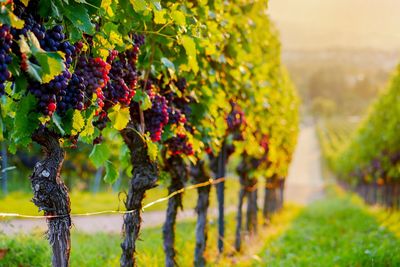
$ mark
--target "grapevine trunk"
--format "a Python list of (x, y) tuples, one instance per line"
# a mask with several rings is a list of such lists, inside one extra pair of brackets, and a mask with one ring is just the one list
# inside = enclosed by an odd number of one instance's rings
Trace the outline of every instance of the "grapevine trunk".
[(52, 248), (52, 266), (57, 267), (64, 267), (69, 266), (70, 250), (71, 246), (70, 233), (71, 224), (70, 211), (70, 200), (67, 188), (61, 179), (60, 174), (64, 159), (65, 152), (60, 145), (58, 136), (46, 130), (39, 130), (33, 134), (32, 139), (41, 146), (45, 154), (45, 158), (35, 164), (33, 173), (30, 178), (34, 196), (32, 200), (39, 210), (43, 210), (45, 216), (56, 216), (55, 218), (47, 217), (48, 230), (47, 237)]
[(124, 239), (121, 244), (122, 252), (120, 260), (120, 267), (131, 267), (137, 264), (135, 256), (136, 248), (136, 242), (139, 236), (142, 220), (141, 216), (142, 208), (142, 202), (145, 196), (146, 191), (156, 186), (158, 175), (157, 164), (149, 159), (147, 151), (147, 146), (145, 142), (138, 132), (129, 127), (121, 131), (122, 136), (131, 153), (132, 174), (127, 199), (125, 204), (126, 209), (131, 212), (124, 215), (123, 230)]
[(236, 219), (237, 219), (236, 233), (235, 238), (235, 248), (238, 253), (241, 249), (242, 229), (242, 217), (243, 203), (245, 195), (245, 191), (243, 186), (241, 186), (239, 193), (238, 206), (237, 215)]
[[(175, 234), (176, 218), (177, 218), (178, 208), (181, 207), (182, 209), (182, 193), (179, 193), (169, 199), (166, 215), (166, 220), (163, 227), (163, 233), (165, 257), (165, 265), (168, 267), (176, 266)], [(186, 166), (182, 158), (178, 156), (166, 159), (166, 169), (170, 171), (171, 177), (171, 183), (168, 189), (169, 194), (173, 193), (183, 188), (188, 176), (188, 171)]]
[[(217, 192), (218, 208), (218, 249), (219, 253), (222, 253), (224, 248), (224, 242), (223, 244), (224, 238), (225, 223), (224, 220), (224, 204), (225, 182), (223, 181), (216, 185)], [(225, 178), (226, 166), (227, 157), (226, 152), (226, 147), (224, 143), (223, 145), (220, 152), (218, 156), (218, 165), (217, 178)]]
[(257, 202), (257, 180), (255, 179), (248, 179), (247, 183), (246, 192), (248, 201), (247, 202), (246, 223), (246, 229), (249, 234), (253, 234), (256, 233), (257, 229), (257, 209), (258, 211)]
[[(198, 197), (197, 201), (196, 210), (198, 216), (196, 224), (196, 242), (195, 253), (194, 266), (199, 267), (204, 267), (206, 262), (204, 255), (207, 239), (207, 215), (209, 204), (209, 197), (211, 185), (206, 186), (197, 188), (198, 193)], [(200, 161), (197, 165), (192, 167), (191, 174), (194, 179), (195, 183), (201, 183), (205, 182), (209, 180), (209, 176), (206, 172), (204, 162)]]

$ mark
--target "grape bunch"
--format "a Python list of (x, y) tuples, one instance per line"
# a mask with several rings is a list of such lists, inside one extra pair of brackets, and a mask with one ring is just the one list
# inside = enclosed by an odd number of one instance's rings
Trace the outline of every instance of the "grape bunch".
[(5, 81), (9, 79), (11, 75), (9, 71), (8, 70), (8, 65), (12, 62), (12, 58), (10, 54), (10, 49), (12, 44), (12, 40), (13, 36), (10, 32), (10, 27), (7, 25), (1, 25), (0, 28), (0, 96), (4, 95), (5, 91)]
[(138, 74), (136, 69), (137, 55), (134, 48), (119, 54), (113, 50), (107, 60), (108, 63), (111, 64), (110, 77), (110, 81), (107, 86), (105, 90), (105, 97), (110, 101), (107, 105), (106, 108), (116, 103), (121, 103), (122, 105), (129, 106), (132, 98), (135, 94), (136, 85), (137, 85)]
[[(16, 1), (15, 14), (25, 21), (24, 27), (21, 29), (11, 29), (14, 36), (18, 36), (22, 35), (27, 36), (29, 30), (35, 35), (43, 49), (50, 52), (61, 51), (65, 53), (65, 70), (59, 75), (54, 77), (50, 82), (43, 84), (28, 78), (28, 90), (35, 95), (38, 100), (39, 109), (43, 114), (51, 116), (56, 110), (59, 103), (61, 105), (60, 110), (64, 110), (67, 105), (65, 99), (63, 102), (63, 97), (67, 95), (67, 87), (72, 76), (68, 69), (68, 68), (72, 62), (72, 56), (76, 49), (68, 41), (64, 41), (65, 37), (62, 25), (55, 25), (51, 30), (46, 30), (45, 26), (41, 23), (38, 17), (35, 17), (35, 1), (30, 2), (27, 8), (19, 1)], [(21, 69), (27, 72), (29, 61), (36, 64), (37, 64), (36, 58), (28, 58), (27, 55), (21, 53), (18, 46), (13, 46), (13, 52), (16, 54), (21, 56)]]
[(75, 109), (80, 111), (84, 109), (85, 86), (83, 78), (74, 73), (66, 89), (66, 90), (61, 91), (62, 98), (58, 105), (58, 109), (62, 115), (64, 113), (69, 109)]
[(228, 131), (232, 133), (236, 131), (240, 130), (241, 125), (245, 123), (245, 119), (243, 111), (240, 108), (235, 102), (232, 101), (230, 102), (231, 106), (231, 111), (227, 116), (226, 120), (227, 120), (228, 127)]
[[(146, 129), (146, 131), (150, 133), (150, 136), (153, 142), (157, 142), (161, 140), (161, 135), (164, 127), (168, 124), (169, 120), (168, 109), (168, 102), (165, 97), (155, 92), (153, 88), (153, 83), (149, 80), (147, 81), (141, 81), (141, 86), (150, 98), (152, 104), (151, 108), (143, 111), (144, 120)], [(134, 123), (140, 124), (141, 121), (139, 111), (140, 110), (139, 103), (133, 101), (130, 106), (131, 117)]]
[[(75, 52), (75, 47), (67, 41), (62, 41), (66, 38), (63, 32), (63, 27), (60, 25), (56, 25), (51, 29), (46, 31), (44, 37), (41, 31), (35, 32), (36, 29), (32, 30), (38, 39), (42, 48), (47, 51), (62, 51), (65, 55), (65, 62), (66, 68), (69, 68), (72, 62), (72, 58)], [(44, 38), (39, 38), (39, 36), (42, 37)]]
[(91, 101), (93, 94), (97, 94), (97, 103), (99, 107), (99, 113), (104, 106), (105, 95), (104, 94), (103, 89), (107, 84), (110, 78), (109, 73), (112, 66), (100, 58), (85, 57), (84, 55), (81, 55), (78, 60), (75, 71), (75, 73), (77, 76), (82, 78), (85, 92), (85, 94), (87, 97), (88, 101)]
[(69, 80), (72, 76), (70, 72), (66, 70), (62, 72), (63, 73), (57, 76), (49, 83), (43, 84), (38, 83), (40, 82), (30, 81), (28, 85), (28, 89), (39, 101), (38, 105), (40, 109), (43, 114), (51, 116), (57, 108), (57, 103), (62, 101), (63, 95), (65, 95)]
[(184, 154), (189, 156), (194, 154), (193, 147), (191, 143), (190, 144), (187, 135), (183, 134), (177, 134), (177, 136), (170, 138), (166, 141), (166, 145), (168, 148), (169, 152), (173, 155), (179, 155)]
[(269, 150), (269, 139), (268, 135), (264, 134), (266, 135), (263, 135), (261, 141), (260, 140), (260, 145), (264, 150), (267, 153)]
[(169, 119), (168, 115), (168, 111), (167, 100), (162, 95), (156, 94), (151, 97), (152, 107), (149, 109), (144, 111), (144, 115), (146, 130), (150, 132), (150, 136), (152, 141), (156, 142), (161, 140), (161, 136), (164, 126), (168, 124)]
[(175, 84), (179, 91), (183, 92), (182, 93), (186, 91), (187, 87), (187, 82), (185, 78), (182, 78), (178, 79), (175, 83)]
[(169, 123), (175, 125), (179, 124), (180, 123), (186, 123), (187, 121), (185, 115), (178, 109), (172, 106), (169, 106), (168, 109)]
[(18, 1), (16, 1), (16, 5), (14, 13), (26, 22), (22, 30), (12, 29), (13, 36), (18, 36), (22, 35), (27, 36), (28, 31), (30, 31), (35, 35), (39, 42), (42, 49), (52, 52), (58, 51), (62, 51), (65, 55), (65, 62), (66, 68), (69, 68), (72, 61), (72, 57), (75, 52), (75, 47), (67, 41), (63, 41), (67, 38), (63, 32), (64, 28), (60, 25), (57, 25), (47, 31), (45, 27), (42, 23), (41, 25), (39, 18), (35, 18), (35, 14), (37, 10), (35, 10), (35, 1), (31, 1), (28, 6), (29, 7), (24, 7), (24, 5)]

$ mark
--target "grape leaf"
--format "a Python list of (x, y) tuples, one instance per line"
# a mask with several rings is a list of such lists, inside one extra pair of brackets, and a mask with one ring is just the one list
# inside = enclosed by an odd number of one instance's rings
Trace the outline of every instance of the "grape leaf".
[(151, 6), (157, 10), (160, 11), (162, 10), (162, 7), (160, 1), (154, 0), (150, 0)]
[(58, 129), (60, 132), (62, 136), (63, 134), (64, 136), (65, 132), (61, 125), (61, 119), (57, 114), (53, 114), (52, 119), (52, 120), (54, 124)]
[(167, 22), (167, 18), (166, 20), (165, 16), (167, 12), (164, 8), (163, 10), (157, 11), (159, 10), (154, 10), (154, 17), (153, 19), (154, 23), (159, 24), (165, 24)]
[(76, 28), (85, 33), (90, 34), (94, 34), (94, 26), (91, 22), (87, 9), (83, 5), (76, 3), (69, 3), (71, 4), (65, 6), (63, 10), (64, 11), (64, 15), (68, 18), (75, 28)]
[(170, 69), (174, 70), (175, 72), (175, 65), (168, 59), (164, 57), (163, 58), (162, 56), (161, 61), (163, 64), (165, 66)]
[(21, 53), (28, 55), (26, 56), (33, 55), (39, 64), (40, 65), (35, 64), (28, 60), (28, 72), (32, 78), (42, 83), (47, 83), (51, 81), (54, 77), (60, 74), (65, 70), (65, 66), (63, 62), (63, 57), (61, 53), (55, 52), (47, 52), (41, 49), (39, 42), (36, 37), (32, 32), (28, 32), (28, 37), (27, 41), (23, 35), (19, 41), (20, 49)]
[(10, 152), (15, 153), (17, 145), (27, 146), (31, 141), (31, 136), (39, 124), (39, 114), (35, 112), (37, 100), (33, 95), (30, 94), (25, 97), (21, 99), (16, 108), (15, 116), (14, 120), (14, 124), (11, 131), (11, 143), (9, 148)]
[(75, 109), (73, 115), (72, 120), (73, 120), (72, 124), (72, 128), (71, 133), (74, 135), (78, 134), (83, 128), (85, 125), (85, 121), (80, 111), (76, 110)]
[(114, 183), (118, 178), (119, 176), (119, 174), (117, 170), (114, 165), (109, 161), (107, 161), (106, 166), (106, 172), (104, 177), (104, 181), (110, 184)]
[(62, 57), (58, 53), (54, 52), (39, 52), (34, 54), (35, 57), (38, 61), (41, 67), (40, 72), (41, 77), (43, 83), (47, 83), (54, 79), (54, 77), (55, 77), (61, 74), (65, 69), (65, 65), (64, 65)]
[(81, 131), (80, 135), (81, 137), (90, 136), (94, 134), (95, 129), (93, 123), (92, 123), (95, 113), (96, 112), (92, 111), (87, 119), (87, 121), (86, 125), (82, 131)]
[(102, 143), (94, 146), (89, 156), (89, 158), (96, 168), (98, 168), (104, 165), (105, 162), (109, 159), (110, 155), (110, 151), (107, 145), (108, 144)]
[(30, 0), (21, 0), (21, 1), (25, 6), (26, 8), (28, 5)]
[(145, 11), (147, 9), (147, 5), (145, 0), (130, 0), (131, 3), (133, 7), (136, 12)]
[(144, 110), (150, 109), (152, 106), (151, 100), (150, 99), (148, 95), (141, 90), (137, 90), (133, 99), (134, 101), (139, 103), (141, 109)]
[(158, 153), (158, 149), (157, 145), (153, 142), (152, 142), (150, 138), (146, 138), (147, 148), (147, 152), (149, 157), (151, 161), (156, 161)]
[(188, 57), (188, 60), (189, 66), (193, 71), (193, 72), (197, 73), (199, 69), (196, 57), (196, 46), (194, 41), (191, 37), (187, 36), (183, 36), (181, 41), (184, 48)]
[(14, 28), (18, 29), (22, 29), (24, 26), (24, 21), (19, 18), (6, 6), (2, 5), (1, 7), (0, 16), (0, 24), (6, 24), (10, 25)]
[(181, 26), (185, 26), (186, 24), (186, 18), (184, 14), (180, 11), (179, 10), (175, 10), (171, 13), (171, 17), (177, 25)]
[(108, 114), (108, 116), (111, 121), (112, 126), (116, 129), (119, 130), (121, 130), (125, 128), (129, 122), (130, 118), (130, 114), (129, 109), (128, 107), (124, 108), (121, 108), (121, 106), (118, 102), (118, 104), (114, 106)]

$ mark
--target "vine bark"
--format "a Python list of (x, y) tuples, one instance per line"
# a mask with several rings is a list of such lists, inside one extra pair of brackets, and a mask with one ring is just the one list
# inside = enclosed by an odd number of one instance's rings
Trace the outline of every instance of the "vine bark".
[(120, 260), (120, 267), (129, 267), (136, 266), (137, 264), (135, 256), (136, 248), (136, 242), (139, 236), (142, 220), (141, 214), (142, 212), (142, 202), (145, 196), (146, 191), (157, 186), (158, 172), (157, 164), (148, 157), (146, 142), (138, 132), (131, 128), (127, 128), (121, 131), (122, 136), (131, 153), (132, 177), (130, 181), (128, 195), (125, 204), (127, 210), (131, 212), (124, 215), (123, 230), (124, 239), (121, 244), (122, 252)]
[(39, 210), (43, 210), (45, 216), (51, 216), (46, 218), (48, 226), (47, 237), (52, 248), (52, 266), (57, 267), (64, 267), (69, 266), (70, 251), (71, 247), (70, 232), (71, 225), (70, 210), (70, 200), (67, 188), (63, 182), (60, 176), (65, 154), (64, 150), (60, 147), (59, 139), (57, 135), (46, 130), (39, 130), (33, 134), (32, 139), (41, 146), (45, 154), (45, 158), (35, 164), (34, 170), (30, 178), (34, 196), (32, 200)]
[[(165, 254), (165, 263), (167, 267), (172, 267), (177, 265), (176, 262), (175, 237), (175, 232), (176, 220), (178, 212), (178, 207), (183, 208), (182, 203), (182, 193), (179, 193), (169, 199), (166, 215), (166, 220), (163, 227), (163, 243)], [(188, 179), (189, 172), (187, 167), (183, 160), (180, 156), (174, 156), (165, 160), (165, 167), (169, 172), (171, 176), (171, 183), (168, 189), (169, 194), (177, 191), (183, 188), (185, 183)]]
[[(198, 193), (198, 197), (197, 201), (196, 210), (198, 217), (196, 224), (196, 242), (195, 251), (194, 266), (199, 267), (204, 267), (206, 262), (204, 255), (207, 239), (207, 215), (209, 204), (209, 196), (211, 188), (211, 185), (206, 186), (197, 188)], [(191, 171), (191, 175), (196, 183), (201, 183), (205, 182), (209, 180), (209, 175), (206, 171), (204, 161), (199, 161), (196, 166), (192, 166)]]

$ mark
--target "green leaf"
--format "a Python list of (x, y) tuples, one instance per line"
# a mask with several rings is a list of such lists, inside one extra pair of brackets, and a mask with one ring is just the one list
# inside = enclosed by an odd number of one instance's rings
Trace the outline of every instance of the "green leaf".
[(131, 3), (133, 7), (136, 12), (145, 11), (147, 9), (147, 5), (145, 0), (130, 0)]
[(140, 107), (142, 110), (146, 110), (152, 107), (152, 104), (150, 99), (148, 95), (141, 90), (137, 90), (135, 95), (133, 99), (134, 101), (139, 103)]
[(52, 120), (54, 124), (58, 129), (60, 132), (62, 136), (63, 134), (64, 136), (65, 132), (61, 125), (61, 118), (57, 115), (59, 114), (53, 114), (52, 119)]
[(21, 93), (19, 92), (24, 92), (26, 90), (28, 83), (28, 82), (25, 76), (16, 76), (15, 79), (13, 91), (13, 95)]
[(65, 70), (65, 66), (63, 62), (63, 58), (58, 53), (54, 52), (39, 52), (34, 54), (35, 57), (39, 63), (41, 68), (40, 73), (42, 80), (43, 83), (47, 83), (54, 79), (54, 77), (55, 77), (59, 75)]
[(151, 6), (157, 10), (160, 11), (162, 10), (162, 7), (160, 1), (154, 0), (150, 0)]
[(38, 126), (39, 124), (39, 116), (37, 112), (35, 112), (36, 108), (37, 100), (33, 95), (29, 94), (29, 95), (21, 99), (16, 107), (15, 116), (13, 120), (13, 125), (10, 136), (11, 136), (11, 140), (10, 151), (14, 153), (17, 145), (26, 146), (31, 143), (31, 136)]
[(109, 158), (111, 153), (107, 145), (108, 144), (102, 143), (94, 146), (89, 156), (89, 158), (96, 168), (98, 168), (104, 165), (105, 163)]
[(104, 181), (110, 184), (114, 183), (118, 178), (119, 176), (119, 174), (117, 170), (114, 165), (109, 161), (107, 161), (106, 166), (106, 172), (104, 177)]
[(64, 9), (64, 14), (70, 21), (74, 27), (80, 30), (85, 33), (90, 34), (94, 34), (94, 26), (91, 22), (91, 20), (87, 10), (84, 5), (76, 3), (72, 3), (70, 4), (65, 6)]
[(65, 66), (63, 62), (63, 56), (57, 52), (47, 52), (41, 49), (39, 42), (36, 37), (32, 32), (28, 32), (28, 37), (27, 41), (23, 35), (19, 41), (20, 49), (21, 53), (25, 54), (28, 56), (33, 55), (36, 59), (39, 65), (35, 64), (28, 60), (28, 74), (34, 79), (42, 83), (47, 83), (51, 81), (56, 76), (60, 74), (65, 70)]
[(175, 23), (181, 26), (185, 26), (186, 24), (186, 18), (184, 14), (180, 11), (178, 10), (174, 10), (171, 14), (171, 18), (173, 19)]
[(36, 65), (29, 61), (28, 64), (28, 69), (27, 71), (28, 73), (31, 77), (32, 78), (41, 83), (43, 82), (41, 76), (40, 72), (41, 74), (40, 66)]
[(119, 32), (118, 27), (118, 25), (108, 22), (103, 26), (104, 32), (108, 38), (108, 42), (109, 41), (118, 46), (122, 46), (124, 45), (124, 41), (122, 36)]
[(118, 102), (118, 104), (114, 106), (108, 114), (108, 116), (111, 121), (112, 126), (116, 129), (119, 130), (121, 130), (125, 128), (129, 122), (130, 118), (130, 116), (129, 107), (123, 108), (121, 108), (121, 106)]
[(164, 57), (162, 57), (161, 60), (162, 64), (168, 68), (174, 70), (175, 72), (175, 65), (168, 59)]

